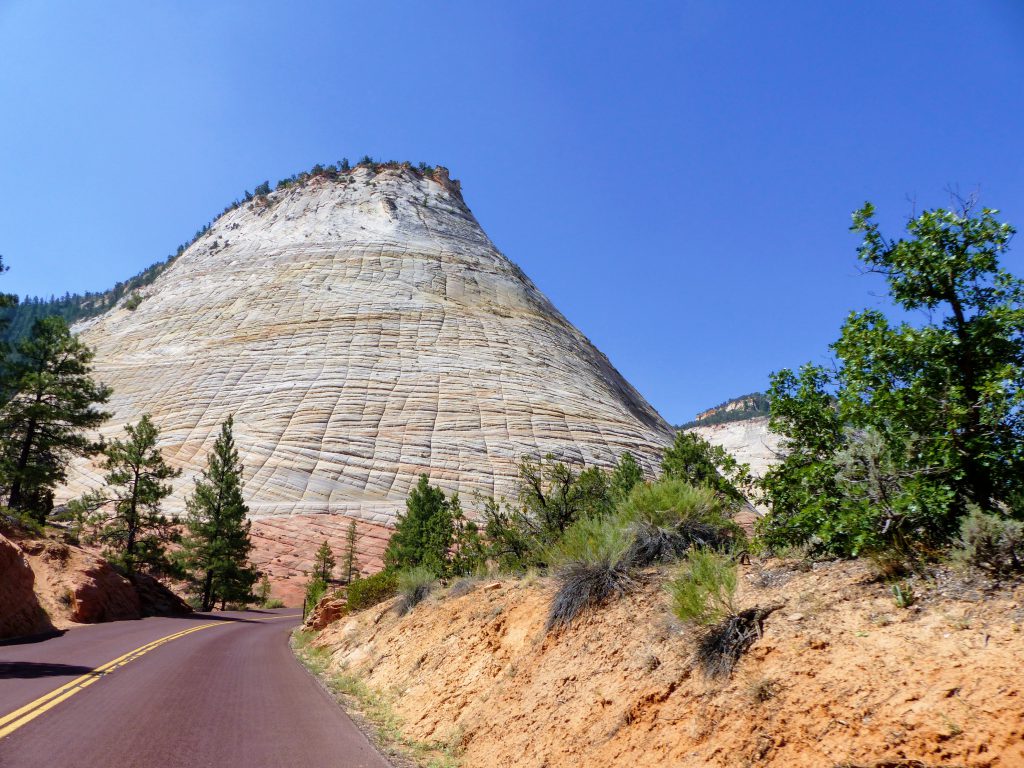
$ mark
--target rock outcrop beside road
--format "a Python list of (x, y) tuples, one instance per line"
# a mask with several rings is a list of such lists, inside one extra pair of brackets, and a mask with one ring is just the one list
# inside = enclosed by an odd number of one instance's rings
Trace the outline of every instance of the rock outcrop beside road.
[(153, 577), (141, 573), (128, 579), (94, 551), (50, 538), (12, 534), (8, 538), (0, 534), (0, 639), (41, 633), (54, 629), (66, 629), (76, 625), (138, 618), (156, 615), (178, 615), (191, 612), (191, 608), (177, 595)]
[(20, 547), (14, 542), (0, 534), (0, 639), (44, 632), (53, 628), (35, 593), (35, 575)]

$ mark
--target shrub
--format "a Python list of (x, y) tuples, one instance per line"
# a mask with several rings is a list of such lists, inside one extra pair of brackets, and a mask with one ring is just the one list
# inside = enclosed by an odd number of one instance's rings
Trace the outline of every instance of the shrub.
[(711, 522), (726, 522), (733, 512), (733, 505), (709, 488), (693, 485), (684, 479), (666, 478), (653, 483), (642, 484), (635, 487), (622, 506), (622, 513), (625, 519), (631, 522), (645, 522), (658, 527), (668, 528), (684, 521), (696, 519)]
[(634, 584), (625, 556), (629, 548), (629, 535), (616, 518), (583, 518), (568, 528), (560, 541), (549, 550), (548, 559), (555, 565), (558, 588), (549, 610), (547, 630), (568, 625), (581, 614), (629, 591)]
[(999, 514), (986, 513), (974, 505), (962, 522), (959, 541), (953, 552), (954, 560), (980, 568), (996, 575), (1003, 575), (1024, 569), (1024, 523), (1011, 519)]
[(602, 560), (594, 563), (580, 562), (569, 563), (558, 570), (556, 576), (559, 586), (550, 608), (546, 627), (548, 631), (561, 626), (566, 626), (587, 610), (598, 607), (613, 598), (622, 596), (633, 587), (633, 580), (624, 564)]
[(684, 556), (693, 547), (720, 550), (727, 550), (735, 539), (728, 527), (715, 525), (699, 520), (688, 520), (670, 528), (662, 528), (646, 523), (636, 523), (631, 526), (632, 542), (625, 558), (633, 567), (644, 567), (655, 564), (673, 562)]
[(781, 605), (737, 610), (734, 600), (737, 583), (736, 565), (724, 556), (710, 551), (695, 549), (690, 552), (681, 570), (667, 585), (671, 598), (673, 613), (683, 621), (697, 626), (700, 630), (695, 657), (697, 664), (708, 677), (728, 677), (742, 655), (762, 633), (762, 621)]
[(703, 626), (709, 626), (737, 614), (734, 602), (737, 580), (736, 566), (725, 557), (709, 551), (697, 549), (690, 552), (679, 573), (668, 583), (667, 588), (671, 597), (673, 613), (682, 621)]
[(436, 583), (437, 577), (433, 572), (424, 567), (416, 567), (402, 571), (397, 574), (397, 587), (400, 597), (395, 607), (396, 613), (400, 616), (405, 615), (428, 596)]
[(327, 591), (327, 584), (323, 579), (318, 576), (314, 576), (307, 584), (305, 590), (305, 605), (307, 611), (311, 611), (319, 602)]
[(455, 582), (450, 588), (448, 593), (449, 597), (456, 598), (466, 595), (473, 591), (476, 587), (477, 581), (475, 578), (468, 577), (462, 578)]
[(142, 303), (145, 297), (141, 293), (135, 292), (124, 301), (123, 306), (130, 311), (135, 311)]
[(269, 598), (262, 603), (262, 608), (267, 609), (274, 609), (286, 607), (284, 601), (278, 598)]
[(693, 546), (723, 550), (744, 539), (742, 530), (728, 518), (733, 504), (706, 487), (695, 487), (682, 480), (665, 479), (658, 482), (636, 487), (624, 503), (621, 514), (622, 519), (631, 524), (632, 542), (627, 557), (632, 565), (638, 567), (673, 561), (681, 557)]
[(354, 612), (371, 607), (387, 600), (395, 595), (398, 587), (397, 580), (394, 572), (385, 570), (364, 578), (359, 578), (353, 581), (347, 588), (347, 605), (349, 610)]
[(575, 562), (595, 562), (606, 560), (614, 563), (622, 561), (630, 545), (630, 536), (617, 517), (581, 518), (565, 530), (564, 534), (545, 552), (545, 560), (556, 568)]

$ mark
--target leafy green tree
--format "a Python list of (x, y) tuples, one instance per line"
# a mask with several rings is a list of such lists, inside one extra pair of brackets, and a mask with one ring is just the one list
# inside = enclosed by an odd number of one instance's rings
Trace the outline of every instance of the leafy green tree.
[(620, 503), (625, 500), (636, 485), (644, 482), (644, 472), (631, 452), (626, 451), (620, 457), (609, 478), (609, 492), (612, 499), (615, 503)]
[(865, 235), (857, 255), (868, 270), (884, 276), (894, 303), (904, 311), (926, 311), (929, 321), (918, 326), (905, 322), (891, 324), (878, 310), (851, 314), (834, 349), (843, 362), (841, 400), (844, 418), (857, 426), (874, 426), (890, 443), (915, 435), (930, 438), (919, 443), (924, 466), (943, 470), (943, 481), (953, 488), (959, 501), (955, 518), (963, 514), (967, 500), (986, 508), (1008, 499), (1022, 484), (1024, 473), (1024, 282), (999, 267), (999, 260), (1016, 230), (995, 218), (998, 211), (986, 209), (972, 218), (969, 203), (959, 211), (929, 210), (907, 224), (908, 239), (887, 240), (874, 220), (874, 207), (868, 204), (854, 214), (853, 230)]
[(99, 529), (96, 538), (106, 545), (108, 559), (119, 565), (130, 575), (143, 566), (160, 571), (170, 570), (165, 548), (175, 537), (174, 524), (160, 512), (161, 501), (173, 492), (170, 480), (180, 475), (180, 471), (167, 465), (157, 445), (159, 431), (147, 413), (136, 425), (126, 424), (125, 429), (127, 440), (115, 439), (104, 448), (105, 489), (82, 497), (77, 504), (94, 511), (93, 524)]
[(336, 566), (336, 560), (328, 541), (326, 539), (315, 553), (313, 571), (316, 576), (326, 583), (330, 581), (333, 577), (333, 573)]
[(969, 203), (957, 211), (939, 209), (925, 212), (907, 223), (908, 238), (886, 239), (874, 220), (874, 209), (869, 203), (854, 214), (853, 230), (865, 237), (857, 253), (866, 270), (884, 276), (894, 305), (905, 315), (920, 310), (923, 322), (893, 321), (877, 310), (850, 313), (832, 350), (837, 357), (835, 373), (807, 365), (798, 376), (787, 370), (775, 375), (771, 392), (772, 426), (786, 437), (786, 459), (761, 482), (773, 512), (762, 524), (771, 544), (817, 541), (819, 547), (840, 554), (857, 554), (866, 550), (942, 544), (954, 537), (970, 503), (985, 509), (1011, 508), (1024, 486), (1024, 283), (998, 265), (1015, 230), (987, 209), (972, 217)]
[(186, 521), (187, 534), (183, 541), (183, 562), (195, 585), (204, 611), (211, 610), (218, 601), (224, 606), (228, 602), (246, 602), (251, 600), (252, 587), (259, 575), (248, 563), (251, 544), (249, 533), (251, 523), (247, 518), (248, 509), (242, 494), (242, 468), (233, 437), (233, 418), (229, 417), (223, 424), (201, 478), (196, 481), (194, 492), (186, 501), (187, 514)]
[[(831, 394), (832, 378), (824, 368), (807, 364), (796, 373), (788, 369), (772, 374), (769, 395), (771, 405), (770, 430), (784, 437), (784, 455), (781, 462), (769, 470), (759, 482), (762, 498), (771, 510), (771, 514), (759, 522), (760, 532), (769, 546), (778, 547), (805, 542), (839, 520), (841, 508), (835, 454), (843, 444), (843, 430), (835, 398)], [(837, 531), (838, 549), (848, 551), (852, 545), (851, 537)], [(834, 537), (829, 535), (829, 548)]]
[(43, 523), (52, 507), (52, 490), (66, 478), (66, 466), (74, 457), (94, 455), (101, 447), (88, 437), (86, 431), (97, 427), (110, 416), (96, 407), (109, 400), (110, 390), (91, 378), (92, 351), (71, 334), (65, 322), (52, 316), (36, 322), (29, 337), (17, 345), (17, 355), (3, 361), (0, 380), (6, 401), (0, 411), (0, 482), (6, 491), (8, 506), (17, 512), (26, 513), (38, 523)]
[(395, 528), (384, 554), (384, 563), (388, 568), (403, 569), (424, 566), (436, 574), (445, 574), (454, 531), (450, 505), (442, 489), (430, 485), (427, 475), (423, 474), (407, 498), (405, 513), (398, 516)]
[(328, 584), (318, 573), (314, 572), (311, 576), (305, 587), (304, 605), (304, 617), (313, 610), (327, 592), (328, 588)]
[(731, 499), (739, 501), (744, 498), (740, 488), (749, 482), (749, 468), (745, 465), (740, 464), (720, 446), (714, 446), (695, 433), (684, 431), (677, 431), (672, 445), (667, 450), (662, 459), (662, 471), (667, 478), (685, 480), (692, 484), (707, 487)]

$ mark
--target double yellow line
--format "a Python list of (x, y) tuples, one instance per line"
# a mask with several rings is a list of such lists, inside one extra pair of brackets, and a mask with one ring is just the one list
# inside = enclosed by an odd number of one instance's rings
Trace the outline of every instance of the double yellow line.
[[(229, 621), (215, 621), (196, 626), (155, 640), (120, 656), (57, 688), (18, 709), (0, 717), (0, 740), (26, 724), (110, 673), (166, 643), (204, 629), (234, 623)], [(257, 621), (266, 621), (284, 618), (297, 618), (298, 614), (251, 619)]]

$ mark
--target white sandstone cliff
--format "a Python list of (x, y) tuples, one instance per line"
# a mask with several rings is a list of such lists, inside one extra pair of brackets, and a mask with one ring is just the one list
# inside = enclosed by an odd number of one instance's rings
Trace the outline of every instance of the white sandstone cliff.
[[(161, 445), (169, 462), (185, 470), (165, 508), (179, 514), (195, 473), (203, 467), (222, 420), (233, 413), (257, 545), (256, 563), (278, 578), (299, 576), (325, 537), (340, 549), (348, 519), (358, 520), (362, 564), (372, 568), (408, 492), (420, 473), (468, 501), (475, 494), (513, 495), (517, 459), (550, 452), (568, 461), (606, 466), (628, 449), (651, 473), (672, 433), (664, 421), (593, 345), (559, 313), (523, 273), (491, 244), (444, 171), (436, 182), (403, 167), (375, 172), (361, 167), (337, 180), (317, 177), (227, 212), (150, 286), (134, 312), (122, 306), (75, 328), (96, 352), (96, 377), (113, 386), (112, 419), (102, 430), (107, 437), (122, 435), (123, 425), (149, 412), (162, 431)], [(80, 461), (61, 500), (101, 482), (97, 466)]]

